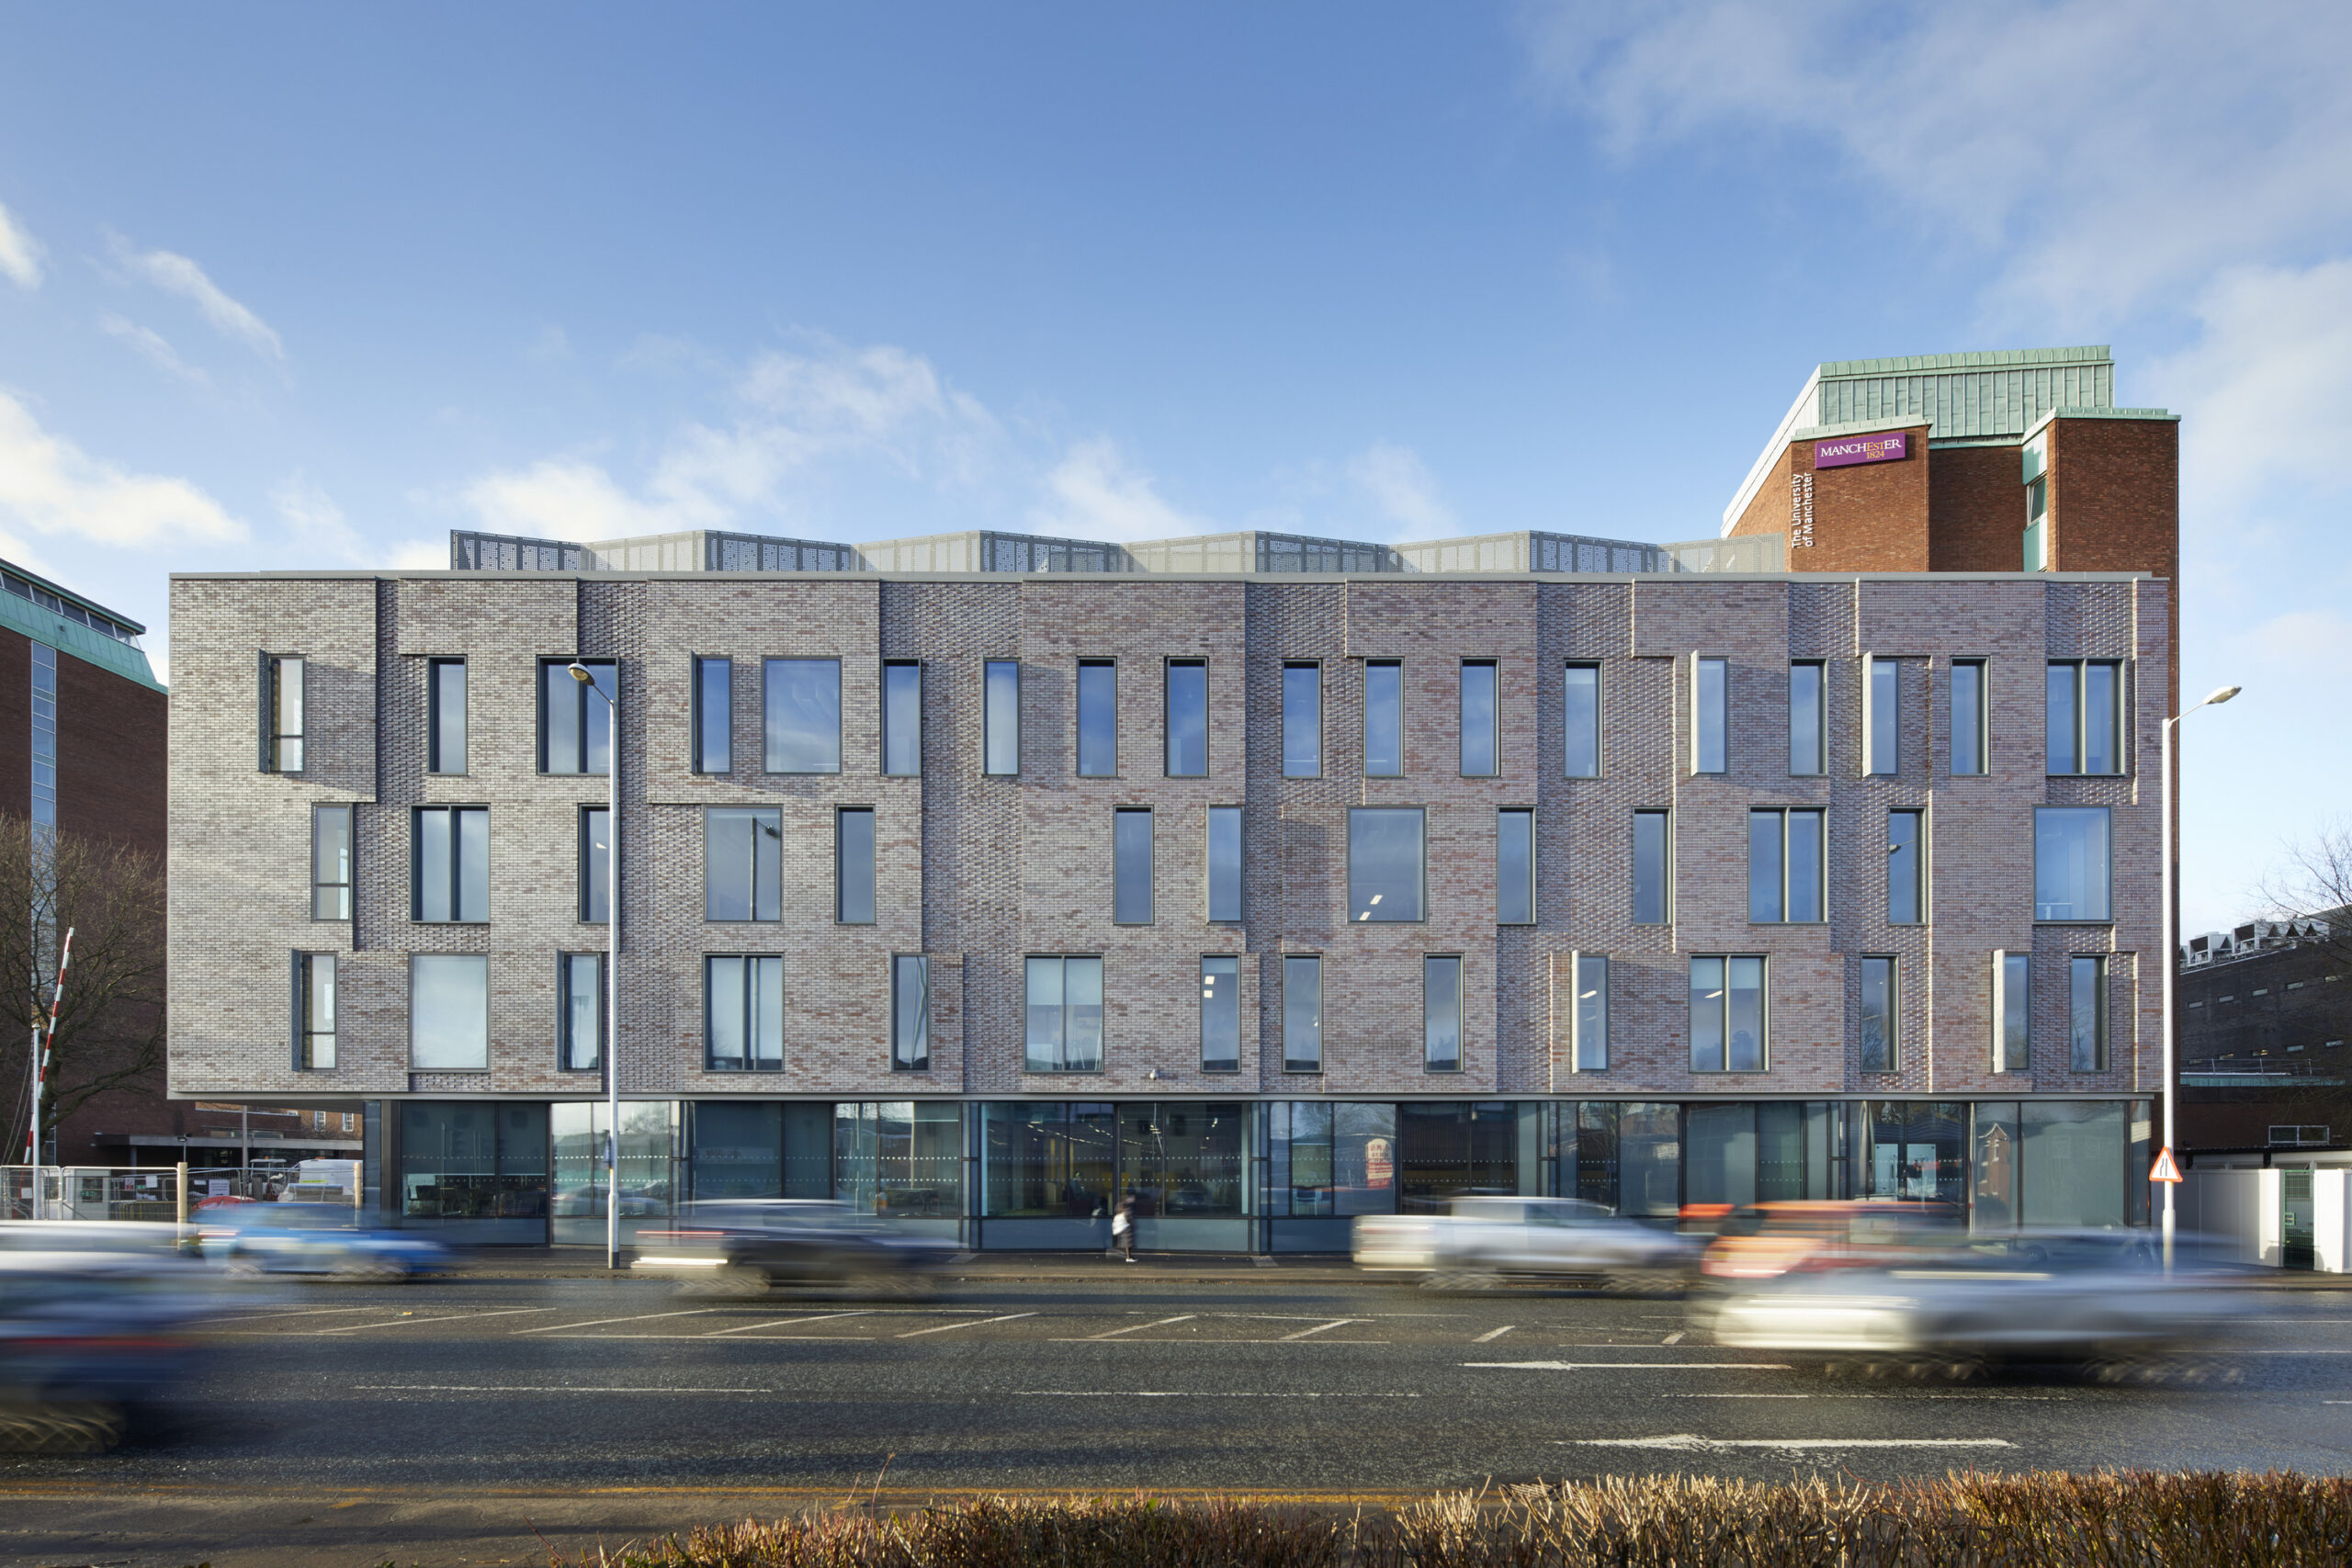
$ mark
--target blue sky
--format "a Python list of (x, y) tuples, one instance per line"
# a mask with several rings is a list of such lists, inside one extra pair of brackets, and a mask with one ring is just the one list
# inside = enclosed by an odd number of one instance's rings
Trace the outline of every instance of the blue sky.
[(2124, 3), (1776, 6), (1662, 0), (1646, 5), (0, 6), (0, 550), (153, 624), (163, 662), (168, 570), (443, 563), (451, 526), (591, 536), (704, 525), (850, 541), (985, 525), (1126, 538), (1249, 525), (1389, 539), (1531, 527), (1649, 539), (1703, 538), (1810, 367), (1824, 358), (2112, 342), (2121, 400), (2184, 412), (2185, 684), (2245, 683), (2244, 700), (2189, 721), (2184, 894), (2189, 931), (2252, 913), (2262, 868), (2347, 806), (2346, 462), (2352, 385), (2352, 11), (2305, 5)]

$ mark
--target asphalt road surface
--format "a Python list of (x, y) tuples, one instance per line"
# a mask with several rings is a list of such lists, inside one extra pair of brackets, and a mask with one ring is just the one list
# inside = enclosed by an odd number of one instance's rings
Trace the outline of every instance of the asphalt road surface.
[(194, 1428), (92, 1458), (0, 1456), (0, 1562), (460, 1562), (545, 1560), (529, 1529), (576, 1543), (866, 1495), (888, 1459), (883, 1500), (985, 1491), (1245, 1493), (1314, 1502), (1394, 1497), (1436, 1488), (1668, 1470), (1770, 1480), (1819, 1472), (1883, 1480), (1966, 1468), (2201, 1467), (2352, 1471), (2352, 1296), (2269, 1292), (2222, 1359), (2243, 1381), (2192, 1388), (2113, 1388), (2075, 1379), (2009, 1377), (1959, 1385), (1855, 1382), (1799, 1358), (1717, 1348), (1685, 1332), (1679, 1303), (1526, 1290), (1443, 1295), (1317, 1269), (1193, 1280), (1108, 1264), (1045, 1280), (964, 1280), (919, 1303), (802, 1293), (733, 1303), (680, 1296), (661, 1280), (470, 1279), (402, 1286), (267, 1285), (227, 1300)]

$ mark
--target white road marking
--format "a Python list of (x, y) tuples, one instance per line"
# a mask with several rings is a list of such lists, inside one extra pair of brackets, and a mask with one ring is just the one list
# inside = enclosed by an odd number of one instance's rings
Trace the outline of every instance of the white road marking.
[(350, 1333), (372, 1327), (407, 1326), (438, 1322), (501, 1315), (510, 1315), (560, 1310), (556, 1308), (526, 1308), (455, 1314), (422, 1318), (401, 1318), (381, 1323), (356, 1325), (322, 1330), (302, 1331), (307, 1334), (322, 1336)]
[(1510, 1332), (1514, 1325), (1503, 1325), (1474, 1337), (1474, 1343), (1486, 1343), (1494, 1340)]
[(896, 1336), (898, 1337), (911, 1337), (970, 1326), (976, 1326), (1037, 1316), (1038, 1313), (1031, 1312), (944, 1325), (912, 1331)]
[(1678, 1330), (1664, 1337), (1660, 1342), (1661, 1346), (1672, 1346), (1682, 1340), (1685, 1337), (1685, 1331)]
[(602, 1319), (556, 1325), (545, 1325), (512, 1332), (516, 1335), (544, 1334), (565, 1330), (573, 1330), (607, 1324), (642, 1321), (687, 1315), (699, 1315), (720, 1310), (715, 1308), (685, 1309), (677, 1311)]
[(1737, 1450), (1807, 1450), (1862, 1449), (1936, 1448), (2009, 1449), (2015, 1446), (2007, 1439), (1989, 1438), (1826, 1438), (1713, 1439), (1691, 1434), (1678, 1434), (1646, 1438), (1563, 1440), (1560, 1446), (1607, 1446), (1657, 1451), (1715, 1452)]
[(1787, 1363), (1572, 1362), (1555, 1360), (1460, 1363), (1466, 1368), (1560, 1371), (1590, 1370), (1792, 1370)]
[(528, 1386), (504, 1385), (355, 1385), (358, 1390), (375, 1392), (445, 1392), (519, 1393), (763, 1394), (781, 1392), (764, 1388), (659, 1388), (619, 1386), (580, 1386), (560, 1385)]
[(1312, 1348), (1335, 1345), (1351, 1346), (1386, 1345), (1388, 1340), (1324, 1338), (1300, 1339), (1295, 1337), (1277, 1338), (1194, 1338), (1148, 1340), (1130, 1338), (1069, 1337), (1054, 1337), (1044, 1339), (1043, 1343), (1145, 1345), (1160, 1348), (1176, 1347), (1200, 1347), (1212, 1348), (1242, 1345), (1290, 1345), (1299, 1348)]
[(1324, 1391), (1286, 1392), (1182, 1391), (1016, 1391), (1014, 1397), (1144, 1398), (1181, 1397), (1193, 1398), (1291, 1398), (1310, 1399), (1331, 1398), (1417, 1399), (1424, 1396), (1418, 1393), (1392, 1392), (1373, 1392), (1356, 1393)]
[(764, 1321), (708, 1332), (699, 1337), (718, 1337), (763, 1328), (815, 1322), (832, 1321), (870, 1314), (858, 1312), (840, 1313)]
[(1181, 1314), (1161, 1319), (1155, 1322), (1131, 1325), (1088, 1337), (1094, 1340), (1108, 1339), (1158, 1326), (1193, 1320), (1199, 1314)]
[(341, 1314), (360, 1312), (388, 1312), (399, 1310), (379, 1303), (374, 1305), (329, 1309), (289, 1309), (278, 1312), (237, 1314), (214, 1320), (228, 1323), (244, 1323), (282, 1316)]
[(1347, 1318), (1320, 1324), (1316, 1326), (1293, 1334), (1281, 1337), (1279, 1343), (1305, 1339), (1332, 1328), (1347, 1325), (1363, 1319)]

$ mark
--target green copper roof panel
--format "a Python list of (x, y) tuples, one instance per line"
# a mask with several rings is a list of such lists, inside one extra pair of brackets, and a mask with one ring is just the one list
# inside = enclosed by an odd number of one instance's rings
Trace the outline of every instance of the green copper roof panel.
[(166, 689), (155, 679), (143, 651), (138, 647), (67, 620), (41, 605), (9, 592), (0, 592), (0, 625), (159, 692)]

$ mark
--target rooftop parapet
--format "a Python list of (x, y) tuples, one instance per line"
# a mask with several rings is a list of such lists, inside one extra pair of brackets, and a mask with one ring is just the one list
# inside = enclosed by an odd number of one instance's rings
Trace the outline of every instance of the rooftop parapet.
[(1374, 543), (1255, 531), (1242, 531), (1136, 543), (1126, 547), (1137, 570), (1149, 572), (1366, 573), (1408, 570), (1396, 548)]

